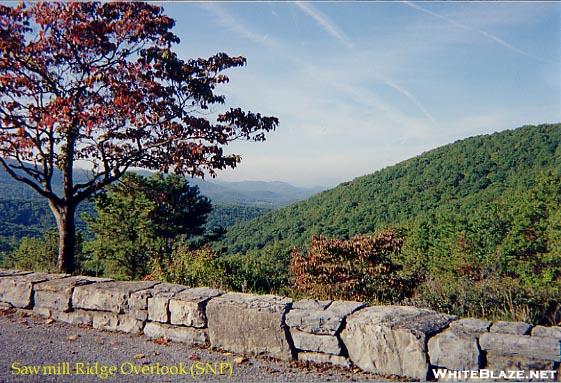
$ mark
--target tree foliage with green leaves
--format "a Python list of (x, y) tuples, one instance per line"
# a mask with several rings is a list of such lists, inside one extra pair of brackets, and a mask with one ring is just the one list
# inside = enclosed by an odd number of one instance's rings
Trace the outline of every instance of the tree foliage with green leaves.
[(96, 199), (97, 217), (85, 218), (89, 228), (95, 235), (95, 239), (85, 244), (85, 250), (91, 255), (83, 267), (97, 274), (111, 275), (121, 279), (142, 278), (150, 272), (154, 262), (160, 263), (168, 259), (178, 238), (186, 239), (203, 234), (207, 215), (212, 208), (209, 200), (199, 194), (197, 187), (191, 187), (184, 178), (172, 175), (164, 177), (160, 173), (148, 178), (128, 173), (116, 184), (111, 186), (107, 192)]
[[(434, 150), (368, 176), (361, 177), (307, 200), (268, 214), (230, 229), (223, 244), (226, 250), (232, 252), (257, 251), (275, 242), (284, 244), (286, 250), (296, 246), (304, 248), (292, 260), (303, 265), (300, 271), (293, 269), (297, 290), (318, 298), (334, 297), (338, 285), (342, 291), (337, 294), (360, 291), (360, 284), (341, 282), (338, 278), (348, 274), (329, 274), (327, 270), (340, 271), (342, 265), (355, 262), (358, 268), (362, 262), (357, 254), (340, 250), (348, 239), (392, 227), (400, 229), (404, 233), (402, 249), (391, 257), (391, 262), (399, 271), (394, 277), (415, 283), (415, 289), (403, 288), (399, 297), (403, 302), (424, 306), (457, 315), (528, 321), (535, 323), (553, 324), (561, 322), (561, 245), (561, 208), (561, 124), (547, 124), (466, 139)], [(395, 297), (371, 294), (371, 298), (386, 303), (395, 302)], [(321, 244), (309, 240), (320, 234), (326, 237)], [(374, 273), (375, 281), (382, 283), (385, 278)], [(331, 251), (328, 244), (342, 242)]]
[(239, 253), (231, 255), (226, 255), (222, 257), (224, 266), (228, 277), (228, 287), (235, 291), (265, 293), (290, 294), (291, 292), (289, 287), (290, 277), (288, 270), (290, 263), (291, 252), (284, 242), (273, 241), (262, 249), (249, 251), (245, 253)]
[(529, 126), (493, 134), (468, 138), (433, 150), (366, 176), (359, 177), (308, 199), (229, 228), (222, 246), (228, 253), (236, 253), (261, 248), (274, 241), (283, 241), (289, 246), (306, 246), (312, 236), (323, 235), (330, 238), (347, 239), (354, 235), (371, 233), (417, 217), (443, 206), (461, 205), (466, 201), (464, 215), (470, 215), (472, 207), (466, 200), (494, 200), (510, 193), (513, 186), (530, 187), (541, 172), (551, 169), (561, 170), (561, 124), (546, 124), (537, 126)]
[(209, 286), (236, 291), (247, 292), (289, 294), (289, 275), (286, 271), (290, 261), (290, 253), (286, 251), (284, 246), (279, 243), (274, 243), (259, 251), (224, 256), (219, 254), (208, 244), (194, 248), (182, 240), (174, 247), (172, 255), (164, 264), (156, 264), (148, 278), (191, 286)]
[(196, 248), (191, 247), (186, 242), (182, 241), (174, 248), (171, 257), (163, 262), (154, 264), (148, 277), (149, 279), (169, 282), (193, 287), (204, 286), (208, 286), (218, 288), (228, 288), (228, 276), (221, 258), (214, 252), (210, 246), (206, 245)]
[(294, 290), (316, 299), (359, 299), (385, 304), (400, 303), (417, 305), (464, 317), (472, 316), (491, 319), (516, 320), (545, 324), (557, 324), (561, 322), (561, 210), (561, 172), (547, 171), (537, 175), (532, 186), (511, 185), (508, 192), (497, 198), (482, 199), (477, 195), (440, 207), (401, 223), (399, 242), (392, 241), (384, 230), (375, 237), (359, 235), (347, 240), (313, 237), (306, 255), (297, 250), (293, 254), (291, 265)]
[(536, 177), (534, 186), (513, 186), (508, 193), (494, 200), (471, 198), (463, 205), (441, 207), (408, 223), (408, 234), (401, 255), (401, 261), (410, 276), (415, 276), (420, 281), (413, 302), (458, 315), (497, 318), (554, 324), (561, 321), (561, 228), (561, 172), (545, 172)]

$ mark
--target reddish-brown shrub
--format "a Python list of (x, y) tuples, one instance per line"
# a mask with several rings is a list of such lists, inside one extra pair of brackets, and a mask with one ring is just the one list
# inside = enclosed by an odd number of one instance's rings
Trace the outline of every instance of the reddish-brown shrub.
[(403, 235), (393, 230), (387, 230), (375, 235), (359, 235), (346, 240), (328, 239), (324, 237), (313, 237), (306, 255), (302, 254), (300, 249), (294, 248), (292, 255), (290, 269), (293, 279), (293, 288), (299, 292), (320, 299), (350, 299), (384, 303), (394, 303), (410, 295), (411, 290), (409, 282), (400, 276), (401, 267), (395, 262), (395, 258), (399, 253), (403, 244)]

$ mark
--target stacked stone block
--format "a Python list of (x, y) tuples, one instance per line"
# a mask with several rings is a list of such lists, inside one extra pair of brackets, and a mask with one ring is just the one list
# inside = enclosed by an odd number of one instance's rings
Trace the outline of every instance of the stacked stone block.
[(205, 287), (196, 288), (157, 282), (118, 282), (111, 279), (18, 271), (0, 269), (0, 309), (14, 308), (33, 312), (44, 317), (76, 325), (86, 325), (103, 330), (142, 333), (150, 338), (164, 338), (178, 342), (206, 345), (238, 353), (331, 364), (344, 367), (355, 366), (367, 372), (422, 380), (431, 379), (432, 368), (456, 371), (487, 369), (496, 372), (511, 370), (538, 370), (557, 371), (556, 380), (561, 381), (561, 327), (534, 326), (523, 322), (492, 322), (473, 318), (461, 319), (430, 310), (404, 306), (368, 306), (358, 302), (302, 300), (295, 302), (288, 298), (272, 295), (257, 295), (225, 292)]
[(285, 322), (285, 316), (292, 304), (292, 299), (271, 295), (257, 295), (238, 293), (228, 293), (221, 296), (211, 299), (207, 306), (208, 326), (211, 345), (216, 348), (239, 353), (255, 355), (268, 355), (280, 359), (290, 359), (293, 355)]
[(79, 310), (83, 313), (88, 312), (92, 314), (92, 323), (94, 328), (111, 331), (116, 331), (132, 333), (138, 333), (142, 332), (145, 322), (137, 318), (129, 312), (129, 300), (131, 295), (136, 292), (147, 289), (157, 285), (157, 282), (146, 281), (136, 282), (125, 282), (109, 281), (100, 283), (80, 285), (75, 287), (72, 296), (72, 303), (73, 309)]
[(206, 307), (208, 301), (223, 294), (223, 291), (204, 287), (188, 289), (184, 286), (163, 284), (156, 287), (147, 293), (143, 293), (146, 298), (147, 316), (149, 321), (144, 328), (144, 334), (151, 338), (158, 338), (162, 337), (174, 341), (203, 345), (209, 343)]
[(66, 277), (68, 274), (55, 274), (23, 272), (5, 270), (0, 273), (0, 301), (1, 301), (14, 307), (23, 309), (32, 308), (33, 304), (33, 289), (34, 285), (47, 281)]
[(39, 315), (72, 324), (92, 325), (95, 312), (90, 312), (73, 307), (72, 296), (76, 287), (98, 282), (108, 282), (112, 281), (111, 279), (90, 277), (76, 276), (78, 277), (68, 277), (51, 280), (39, 283), (34, 286), (34, 302), (33, 311)]
[[(533, 328), (530, 324), (519, 322), (497, 322), (492, 325), (489, 333), (483, 334), (480, 339), (480, 346), (486, 357), (486, 368), (496, 372), (507, 370), (557, 370), (559, 375), (561, 358), (561, 327), (549, 327), (537, 326)], [(561, 379), (558, 375), (557, 380)]]
[(428, 380), (430, 371), (430, 366), (427, 354), (427, 342), (429, 338), (446, 328), (455, 317), (437, 313), (431, 310), (405, 306), (374, 306), (358, 311), (347, 318), (347, 324), (341, 335), (342, 339), (348, 350), (351, 361), (362, 370), (382, 375), (396, 375), (421, 380)]
[(430, 363), (434, 368), (438, 368), (458, 371), (473, 370), (478, 370), (484, 367), (484, 359), (481, 351), (479, 347), (479, 337), (483, 334), (488, 332), (492, 323), (489, 321), (471, 318), (452, 321), (447, 329), (430, 338), (428, 342), (428, 350)]
[(347, 351), (340, 337), (340, 333), (345, 324), (346, 317), (352, 313), (366, 306), (361, 302), (302, 300), (295, 303), (286, 317), (286, 322), (290, 329), (290, 333), (298, 360), (319, 363), (327, 363), (343, 367), (351, 367), (347, 355)]

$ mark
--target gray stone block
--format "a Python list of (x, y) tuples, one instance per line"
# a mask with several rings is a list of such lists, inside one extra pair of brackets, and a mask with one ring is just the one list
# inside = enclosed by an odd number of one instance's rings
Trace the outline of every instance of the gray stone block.
[(152, 297), (153, 289), (143, 289), (145, 290), (136, 291), (130, 294), (128, 301), (128, 305), (129, 311), (140, 310), (148, 311), (148, 298)]
[(129, 310), (128, 314), (139, 320), (145, 321), (148, 320), (148, 310), (143, 310), (129, 309)]
[[(523, 370), (525, 374), (529, 375), (531, 371), (554, 371), (556, 366), (554, 362), (550, 360), (545, 360), (523, 355), (508, 355), (491, 351), (487, 353), (486, 360), (487, 358), (487, 364), (486, 369), (492, 370), (495, 376), (498, 376), (500, 372), (517, 370), (518, 371)], [(545, 375), (539, 378), (529, 379), (521, 379), (516, 381), (555, 381), (555, 377), (548, 376), (549, 380)]]
[(207, 327), (206, 307), (209, 300), (224, 294), (224, 291), (203, 287), (185, 290), (175, 295), (169, 302), (169, 310), (172, 324), (182, 325), (192, 327), (203, 328)]
[(422, 309), (404, 306), (379, 306), (363, 309), (353, 314), (348, 317), (346, 327), (341, 333), (341, 338), (349, 353), (349, 359), (362, 370), (383, 375), (396, 375), (415, 379), (426, 380), (428, 376), (429, 366), (426, 345), (428, 338), (445, 328), (455, 318), (451, 316), (437, 313), (431, 310)]
[(307, 299), (303, 299), (305, 300), (300, 300), (293, 303), (292, 308), (292, 309), (313, 310), (324, 310), (334, 301), (328, 300), (321, 300)]
[(431, 337), (428, 341), (428, 351), (430, 359), (430, 365), (451, 370), (477, 370), (482, 367), (481, 362), (482, 357), (478, 345), (478, 341), (476, 336), (467, 333), (461, 330), (457, 327), (448, 329)]
[(532, 327), (532, 325), (524, 322), (513, 322), (500, 321), (493, 323), (489, 331), (492, 333), (498, 333), (518, 335), (525, 335), (529, 334)]
[(286, 317), (286, 323), (291, 328), (297, 329), (304, 332), (321, 335), (336, 335), (340, 330), (346, 317), (352, 313), (364, 307), (365, 303), (348, 301), (334, 301), (324, 309), (291, 309)]
[(155, 286), (151, 291), (151, 297), (147, 297), (148, 315), (148, 320), (164, 323), (169, 323), (169, 300), (178, 293), (184, 291), (187, 287), (180, 285), (166, 283)]
[(340, 341), (337, 336), (325, 335), (319, 335), (302, 332), (294, 329), (290, 331), (294, 346), (294, 347), (300, 350), (307, 351), (318, 352), (335, 355), (342, 355), (342, 349)]
[(152, 296), (153, 292), (151, 287), (151, 289), (147, 289), (138, 291), (131, 293), (128, 299), (128, 313), (134, 317), (139, 320), (148, 320), (148, 298)]
[(93, 328), (109, 331), (114, 331), (137, 334), (142, 332), (145, 323), (127, 314), (118, 314), (111, 312), (91, 312), (93, 321)]
[(148, 322), (143, 331), (146, 336), (153, 339), (158, 338), (163, 338), (177, 342), (181, 342), (189, 344), (193, 344), (204, 345), (208, 344), (208, 333), (206, 329), (200, 329), (185, 327), (174, 326), (152, 322)]
[(460, 331), (469, 334), (478, 335), (489, 331), (489, 329), (492, 323), (491, 321), (478, 319), (474, 318), (464, 318), (451, 322), (449, 326), (452, 329)]
[(518, 355), (536, 359), (561, 362), (560, 347), (561, 340), (553, 338), (529, 336), (527, 335), (519, 335), (496, 333), (486, 333), (481, 335), (479, 342), (482, 350), (489, 352), (511, 356)]
[(14, 270), (0, 269), (0, 277), (13, 276), (24, 275), (33, 273), (30, 271), (20, 271)]
[(74, 325), (82, 325), (93, 326), (93, 317), (94, 313), (89, 311), (81, 310), (76, 310), (68, 312), (53, 311), (51, 311), (51, 316), (54, 320), (63, 322)]
[(75, 287), (72, 297), (72, 304), (74, 308), (92, 310), (107, 311), (117, 313), (125, 313), (128, 309), (128, 300), (131, 294), (138, 291), (147, 289), (154, 286), (158, 283), (145, 281), (139, 282), (118, 282), (108, 282), (98, 283)]
[(532, 330), (531, 335), (533, 336), (542, 337), (546, 337), (558, 339), (561, 339), (561, 327), (557, 326), (548, 327), (542, 326), (535, 326)]
[(68, 274), (49, 274), (40, 272), (42, 273), (34, 273), (18, 274), (9, 276), (7, 275), (0, 278), (0, 301), (11, 304), (13, 306), (19, 308), (26, 308), (31, 307), (33, 292), (33, 286), (38, 283), (56, 279), (68, 277)]
[(75, 287), (98, 282), (107, 282), (112, 281), (112, 279), (106, 278), (86, 277), (82, 276), (74, 276), (76, 277), (61, 278), (35, 284), (34, 289), (34, 306), (47, 308), (60, 311), (69, 311), (71, 308), (71, 300), (73, 291)]
[(208, 319), (208, 328), (211, 345), (217, 348), (239, 353), (257, 355), (262, 354), (281, 359), (289, 359), (293, 356), (287, 339), (288, 331), (284, 322), (284, 316), (292, 303), (292, 299), (269, 295), (256, 295), (237, 293), (228, 293), (210, 300), (207, 305), (206, 312)]

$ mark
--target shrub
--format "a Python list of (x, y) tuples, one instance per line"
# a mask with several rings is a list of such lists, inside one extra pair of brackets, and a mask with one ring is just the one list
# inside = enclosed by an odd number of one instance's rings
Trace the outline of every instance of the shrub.
[(254, 250), (250, 251), (245, 254), (237, 254), (223, 257), (223, 263), (227, 271), (229, 287), (236, 291), (248, 291), (262, 293), (286, 293), (285, 290), (289, 283), (289, 274), (290, 252), (281, 241), (276, 241), (260, 250)]
[(218, 288), (225, 288), (227, 285), (227, 279), (224, 266), (216, 253), (208, 245), (195, 249), (190, 248), (187, 243), (181, 241), (174, 249), (171, 258), (167, 261), (161, 262), (153, 261), (151, 273), (145, 279), (157, 280), (180, 284), (192, 287), (203, 286), (208, 286)]
[[(50, 229), (45, 232), (42, 236), (37, 238), (27, 237), (22, 238), (18, 245), (12, 252), (7, 255), (5, 262), (5, 267), (23, 270), (29, 270), (47, 272), (58, 272), (57, 264), (59, 240), (56, 230)], [(83, 259), (82, 254), (82, 235), (79, 231), (77, 234), (76, 255), (78, 262), (79, 267)]]
[(534, 323), (555, 324), (561, 321), (561, 206), (561, 177), (554, 173), (546, 173), (537, 178), (532, 186), (513, 188), (511, 194), (492, 201), (474, 201), (476, 206), (469, 215), (465, 215), (465, 207), (437, 211), (411, 222), (408, 230), (409, 234), (402, 249), (401, 260), (406, 273), (418, 276), (420, 282), (412, 302), (460, 316), (475, 316), (491, 319), (522, 320)]
[(292, 256), (290, 267), (293, 278), (293, 286), (296, 291), (316, 298), (327, 299), (344, 299), (361, 300), (377, 303), (394, 303), (410, 295), (412, 285), (411, 281), (401, 277), (401, 266), (393, 260), (399, 254), (403, 241), (403, 234), (390, 229), (373, 236), (365, 235), (354, 236), (348, 240), (329, 239), (322, 237), (314, 237), (305, 256), (298, 249), (294, 249)]
[(459, 276), (453, 281), (447, 280), (440, 277), (429, 278), (418, 286), (415, 296), (403, 303), (419, 306), (427, 307), (441, 312), (445, 312), (463, 317), (477, 317), (495, 320), (523, 321), (533, 323), (542, 323), (552, 325), (561, 322), (561, 302), (557, 299), (554, 291), (547, 291), (543, 290), (535, 291), (522, 287), (517, 279), (495, 275), (475, 282), (463, 276)]

